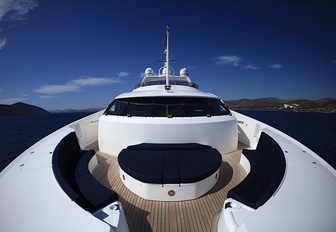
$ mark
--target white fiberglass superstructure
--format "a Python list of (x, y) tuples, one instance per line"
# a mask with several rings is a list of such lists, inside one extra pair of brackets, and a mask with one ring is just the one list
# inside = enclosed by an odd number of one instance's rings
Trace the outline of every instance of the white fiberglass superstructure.
[[(165, 73), (159, 73), (156, 77), (147, 71), (144, 79), (139, 86), (131, 92), (122, 94), (116, 97), (101, 117), (99, 124), (99, 149), (106, 153), (117, 156), (121, 150), (129, 145), (133, 145), (141, 143), (161, 143), (163, 140), (166, 143), (199, 143), (209, 145), (215, 148), (223, 154), (231, 152), (237, 149), (238, 140), (237, 125), (236, 119), (221, 100), (215, 95), (199, 91), (186, 75), (186, 69), (181, 69), (181, 76), (170, 76), (174, 81), (175, 85), (171, 85), (168, 90), (165, 84)], [(117, 130), (119, 134), (110, 133)]]
[(147, 68), (143, 79), (133, 91), (118, 95), (106, 109), (74, 122), (54, 132), (25, 151), (0, 173), (0, 231), (227, 231), (231, 232), (280, 231), (319, 231), (332, 232), (336, 230), (336, 202), (333, 197), (336, 190), (336, 171), (315, 153), (289, 136), (263, 123), (239, 113), (229, 110), (222, 100), (215, 95), (202, 92), (189, 76), (187, 69), (183, 69), (176, 76), (169, 63), (169, 28), (167, 28), (166, 64), (155, 74), (151, 68)]
[[(170, 147), (178, 145), (180, 150), (186, 144), (199, 144), (209, 146), (223, 155), (237, 150), (238, 140), (237, 122), (235, 117), (220, 99), (213, 94), (201, 92), (196, 84), (191, 81), (186, 68), (181, 69), (179, 76), (175, 75), (173, 70), (169, 65), (169, 28), (167, 28), (166, 64), (155, 75), (151, 68), (147, 68), (143, 79), (132, 92), (122, 94), (116, 97), (99, 119), (98, 134), (98, 145), (101, 152), (114, 156), (119, 157), (120, 175), (126, 187), (137, 195), (149, 200), (171, 201), (190, 200), (200, 197), (210, 190), (217, 182), (220, 160), (215, 164), (210, 164), (203, 170), (204, 175), (191, 174), (191, 172), (184, 173), (181, 169), (183, 165), (192, 165), (192, 160), (184, 160), (186, 155), (180, 156), (174, 148), (174, 154), (164, 155), (168, 148), (162, 148), (163, 144)], [(161, 149), (157, 148), (154, 157), (143, 157), (142, 164), (143, 168), (130, 167), (134, 156), (141, 156), (136, 154), (127, 158), (127, 160), (121, 161), (124, 149), (139, 144), (148, 144), (141, 147), (161, 144)], [(143, 171), (161, 165), (163, 169), (155, 173)], [(159, 173), (164, 172), (167, 165), (177, 166), (176, 170), (170, 170), (160, 176)], [(199, 155), (198, 159), (203, 159), (209, 154)], [(141, 148), (148, 153), (147, 149), (153, 150), (153, 148)], [(166, 161), (172, 158), (177, 161)], [(162, 158), (154, 162), (158, 157)], [(195, 165), (195, 169), (200, 168)]]

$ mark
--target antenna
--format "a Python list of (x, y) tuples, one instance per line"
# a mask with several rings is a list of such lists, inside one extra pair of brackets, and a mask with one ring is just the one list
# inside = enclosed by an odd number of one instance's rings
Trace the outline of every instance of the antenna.
[(170, 69), (169, 64), (169, 39), (170, 27), (171, 26), (167, 25), (166, 30), (167, 43), (166, 44), (166, 59), (165, 63), (166, 73), (166, 83), (165, 88), (166, 90), (170, 90), (171, 86), (169, 84), (169, 73)]

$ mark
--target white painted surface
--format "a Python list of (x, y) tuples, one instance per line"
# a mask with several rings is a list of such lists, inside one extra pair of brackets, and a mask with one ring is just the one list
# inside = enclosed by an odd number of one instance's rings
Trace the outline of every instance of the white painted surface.
[[(255, 210), (245, 205), (241, 204), (241, 203), (230, 198), (230, 199), (225, 200), (224, 205), (225, 207), (225, 204), (230, 203), (232, 207), (221, 211), (217, 227), (217, 231), (223, 232), (223, 231), (227, 232), (236, 231), (238, 225), (242, 224), (248, 215), (249, 216), (252, 212), (256, 211)], [(239, 215), (235, 214), (238, 210), (239, 214)]]
[(88, 167), (90, 173), (92, 173), (94, 169), (98, 164), (98, 160), (96, 155), (94, 155), (89, 162)]
[[(234, 231), (242, 232), (245, 231), (251, 232), (258, 231), (317, 231), (332, 232), (336, 231), (336, 203), (335, 199), (336, 185), (336, 171), (321, 158), (312, 151), (292, 138), (277, 130), (267, 125), (237, 113), (234, 113), (239, 121), (244, 121), (243, 126), (240, 126), (241, 134), (252, 136), (249, 140), (252, 146), (255, 146), (254, 141), (253, 130), (259, 125), (260, 131), (264, 131), (276, 140), (284, 152), (287, 166), (285, 176), (282, 183), (279, 188), (271, 198), (262, 206), (255, 211), (237, 202), (237, 207), (232, 209), (225, 209), (221, 214), (218, 224), (218, 231)], [(224, 202), (232, 201), (232, 199), (228, 199)]]
[[(130, 176), (126, 173), (120, 168), (119, 170), (121, 180), (126, 187), (135, 194), (143, 198), (148, 200), (163, 201), (177, 201), (190, 200), (195, 199), (200, 197), (209, 191), (216, 183), (218, 179), (219, 175), (219, 168), (215, 173), (208, 177), (203, 180), (193, 183), (169, 184), (159, 185), (161, 184), (152, 184), (141, 182)], [(173, 196), (169, 196), (168, 191), (174, 191), (175, 195)]]
[(95, 216), (96, 217), (112, 226), (111, 230), (127, 232), (129, 231), (129, 228), (127, 222), (122, 205), (120, 202), (113, 202), (113, 203), (105, 207), (99, 211), (94, 214)]
[(151, 86), (146, 86), (140, 87), (130, 92), (124, 93), (117, 96), (116, 99), (122, 98), (143, 97), (197, 97), (212, 98), (219, 99), (216, 95), (209, 93), (202, 92), (192, 87), (188, 86), (186, 86), (172, 85), (170, 90), (169, 91), (165, 90), (164, 85), (153, 85)]
[(210, 146), (217, 149), (222, 155), (232, 151), (236, 150), (238, 142), (237, 125), (235, 117), (227, 115), (225, 116), (199, 117), (180, 118), (178, 117), (174, 118), (158, 117), (154, 118), (138, 117), (117, 116), (111, 115), (102, 115), (99, 120), (98, 135), (99, 150), (105, 153), (116, 156), (120, 153), (120, 151), (128, 146), (143, 143), (197, 143)]
[(239, 162), (242, 167), (244, 168), (246, 175), (250, 172), (251, 168), (250, 164), (248, 160), (244, 155), (245, 154), (241, 154), (240, 161), (241, 162)]
[[(224, 210), (221, 214), (218, 224), (218, 229), (237, 231), (319, 231), (332, 232), (336, 231), (336, 203), (335, 199), (336, 185), (336, 171), (316, 154), (298, 142), (279, 131), (255, 120), (234, 112), (237, 120), (244, 123), (238, 123), (239, 129), (239, 138), (243, 141), (248, 141), (252, 148), (256, 146), (260, 132), (264, 131), (271, 135), (279, 144), (285, 153), (287, 168), (284, 180), (280, 187), (273, 197), (262, 206), (255, 211), (243, 205), (237, 204), (234, 210)], [(110, 231), (114, 229), (106, 223), (111, 223), (121, 229), (127, 231), (123, 214), (107, 214), (106, 221), (103, 221), (82, 209), (68, 197), (58, 185), (53, 174), (51, 164), (51, 153), (62, 138), (67, 134), (75, 129), (80, 141), (81, 146), (85, 146), (97, 136), (94, 122), (101, 113), (73, 123), (53, 133), (29, 148), (0, 173), (0, 231)], [(215, 117), (210, 117), (214, 121), (207, 125), (216, 130)], [(110, 133), (120, 135), (117, 129), (115, 133)], [(92, 129), (84, 129), (89, 126)], [(220, 132), (216, 137), (221, 136)], [(145, 126), (143, 131), (147, 131)]]
[[(83, 121), (78, 121), (62, 128), (41, 140), (25, 151), (0, 173), (0, 231), (15, 232), (62, 231), (112, 231), (113, 228), (106, 223), (80, 207), (70, 199), (58, 184), (54, 176), (52, 168), (52, 153), (60, 140), (65, 136), (76, 128), (80, 128), (86, 125), (90, 116)], [(123, 211), (119, 211), (119, 215), (115, 213), (108, 216), (115, 221), (123, 220), (124, 215)], [(93, 134), (89, 135), (82, 133), (82, 141), (87, 141), (88, 136), (94, 136)], [(125, 228), (124, 231), (128, 231), (127, 226), (120, 224), (120, 228)], [(75, 134), (81, 134), (77, 130)], [(93, 118), (98, 116), (94, 114)], [(116, 228), (117, 231), (123, 231)]]
[(104, 110), (95, 113), (76, 121), (70, 124), (69, 127), (74, 129), (76, 132), (80, 146), (83, 150), (87, 145), (89, 145), (97, 141), (98, 135), (98, 125), (99, 117), (103, 114)]
[(247, 145), (252, 148), (255, 148), (260, 134), (260, 127), (262, 123), (244, 115), (237, 112), (231, 111), (236, 117), (237, 118), (238, 128), (238, 133), (239, 141)]

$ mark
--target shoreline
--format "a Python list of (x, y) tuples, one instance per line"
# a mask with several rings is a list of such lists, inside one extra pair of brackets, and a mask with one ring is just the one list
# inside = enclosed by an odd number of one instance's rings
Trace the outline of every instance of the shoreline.
[(317, 113), (332, 114), (336, 114), (336, 112), (326, 111), (307, 110), (286, 110), (268, 109), (261, 109), (245, 108), (241, 108), (229, 107), (230, 110), (239, 111), (260, 111), (277, 112), (285, 112), (302, 113)]

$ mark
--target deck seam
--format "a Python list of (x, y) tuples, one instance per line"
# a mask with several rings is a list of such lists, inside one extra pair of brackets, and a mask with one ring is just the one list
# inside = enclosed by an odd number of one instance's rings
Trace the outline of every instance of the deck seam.
[[(210, 232), (213, 219), (217, 213), (221, 210), (228, 191), (242, 181), (245, 176), (245, 172), (238, 162), (241, 154), (241, 150), (237, 150), (231, 154), (228, 154), (223, 157), (218, 183), (206, 194), (198, 199), (179, 202), (161, 202), (146, 200), (137, 196), (124, 186), (119, 175), (119, 167), (116, 157), (105, 154), (98, 151), (96, 154), (99, 159), (98, 165), (93, 172), (94, 177), (107, 187), (112, 189), (117, 192), (124, 209), (127, 220), (130, 226), (130, 231), (167, 231), (176, 232), (174, 231)], [(230, 179), (227, 183), (223, 184), (230, 172), (230, 168), (234, 170)]]

